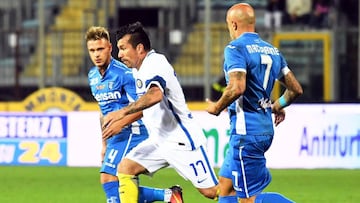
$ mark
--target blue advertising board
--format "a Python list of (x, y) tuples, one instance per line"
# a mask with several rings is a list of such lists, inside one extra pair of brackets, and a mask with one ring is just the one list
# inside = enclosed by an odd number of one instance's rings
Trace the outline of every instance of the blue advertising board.
[(19, 113), (0, 113), (0, 165), (66, 165), (67, 161), (67, 118), (66, 114), (55, 114)]

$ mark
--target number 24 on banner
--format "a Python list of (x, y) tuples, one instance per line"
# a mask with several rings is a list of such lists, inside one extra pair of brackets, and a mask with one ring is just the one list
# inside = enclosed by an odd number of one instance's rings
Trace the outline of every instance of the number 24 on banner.
[(23, 141), (19, 143), (19, 149), (24, 150), (24, 152), (18, 157), (18, 161), (21, 163), (37, 163), (41, 160), (48, 160), (50, 164), (51, 163), (54, 164), (58, 163), (61, 159), (62, 158), (62, 154), (60, 149), (60, 145), (58, 141), (47, 141), (42, 144), (36, 141)]

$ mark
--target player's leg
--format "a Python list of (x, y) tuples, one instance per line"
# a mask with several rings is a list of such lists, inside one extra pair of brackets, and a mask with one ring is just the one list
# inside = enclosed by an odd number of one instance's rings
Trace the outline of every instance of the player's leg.
[(181, 188), (177, 187), (172, 187), (164, 190), (160, 189), (144, 187), (134, 187), (138, 183), (134, 179), (136, 175), (143, 174), (151, 174), (162, 168), (166, 167), (168, 165), (166, 161), (162, 158), (162, 154), (157, 150), (157, 145), (152, 142), (152, 140), (145, 140), (139, 144), (129, 152), (120, 164), (118, 169), (119, 173), (120, 185), (120, 197), (122, 203), (133, 203), (137, 202), (134, 198), (138, 198), (138, 202), (149, 202), (155, 201), (174, 202), (176, 201), (172, 201), (176, 195), (177, 197), (181, 196)]
[[(178, 186), (174, 186), (170, 188), (164, 188), (166, 189), (160, 188), (146, 187), (140, 185), (138, 188), (138, 193), (139, 203), (148, 203), (158, 201), (170, 202), (171, 196), (176, 193), (181, 193), (182, 189)], [(142, 133), (139, 135), (132, 135), (130, 138), (131, 142), (129, 144), (129, 148), (128, 152), (132, 150), (135, 147), (148, 138), (147, 133)]]
[(252, 136), (248, 135), (244, 136), (238, 135), (232, 135), (230, 139), (230, 146), (233, 153), (231, 165), (233, 177), (232, 176), (233, 187), (236, 191), (237, 195), (240, 199), (240, 203), (254, 203), (256, 195), (262, 192), (271, 181), (271, 175), (269, 171), (266, 167), (266, 160), (264, 154), (265, 151), (270, 147), (272, 139), (271, 136)]
[(151, 202), (158, 201), (182, 203), (182, 195), (181, 197), (181, 201), (172, 201), (171, 199), (176, 194), (173, 192), (180, 192), (181, 195), (181, 187), (180, 191), (172, 190), (176, 188), (167, 189), (163, 190), (164, 189), (158, 189), (142, 187), (138, 187), (138, 182), (137, 175), (146, 172), (146, 169), (141, 165), (136, 162), (126, 158), (122, 160), (119, 166), (119, 172), (118, 176), (119, 176), (120, 187), (119, 191), (120, 195), (121, 203), (138, 203)]
[(220, 191), (219, 196), (219, 203), (230, 203), (237, 202), (237, 199), (235, 190), (233, 189), (231, 168), (232, 152), (231, 147), (230, 149), (226, 155), (222, 165), (219, 171), (219, 187)]
[(117, 165), (121, 159), (121, 154), (124, 152), (119, 151), (115, 146), (117, 145), (108, 144), (102, 165), (100, 171), (100, 181), (101, 183), (106, 196), (106, 202), (120, 203), (119, 192), (118, 194), (119, 182), (117, 176)]
[(118, 192), (119, 182), (117, 177), (109, 174), (103, 173), (101, 173), (101, 183), (106, 196), (106, 202), (113, 202), (115, 203), (120, 202), (119, 194)]
[[(233, 177), (233, 184), (238, 196), (240, 197), (240, 203), (268, 203), (272, 202), (283, 203), (291, 203), (292, 201), (277, 193), (261, 193), (266, 186), (270, 183), (271, 179), (271, 175), (269, 171), (266, 167), (266, 160), (264, 154), (268, 149), (271, 145), (272, 140), (272, 136), (232, 136), (231, 140), (231, 144), (234, 148), (232, 149), (234, 153), (232, 165), (232, 168), (237, 170), (232, 171), (237, 175)], [(238, 143), (242, 143), (241, 145)]]
[(175, 185), (171, 187), (166, 189), (155, 188), (149, 187), (140, 186), (139, 189), (139, 203), (145, 203), (158, 201), (169, 202), (174, 203), (172, 202), (178, 203), (182, 203), (182, 189), (179, 185)]
[(272, 192), (265, 192), (267, 193), (262, 193), (256, 196), (255, 201), (255, 203), (275, 203), (273, 202), (280, 203), (293, 203), (295, 202), (287, 198), (281, 194)]
[[(119, 179), (120, 185), (119, 189), (120, 197), (122, 203), (136, 203), (134, 202), (143, 203), (148, 203), (158, 201), (171, 202), (182, 203), (182, 188), (178, 186), (174, 186), (170, 188), (166, 189), (154, 188), (150, 187), (138, 186), (138, 176), (122, 174), (119, 174)], [(181, 200), (181, 201), (171, 200), (176, 197)]]
[(175, 148), (174, 146), (168, 147), (172, 144), (165, 144), (161, 146), (161, 150), (164, 152), (163, 155), (170, 165), (174, 167), (178, 174), (185, 178), (187, 180), (191, 181), (192, 183), (204, 197), (211, 199), (217, 199), (219, 194), (218, 180), (216, 175), (210, 162), (207, 153), (206, 146), (201, 146), (194, 150), (190, 150), (185, 146), (179, 145)]

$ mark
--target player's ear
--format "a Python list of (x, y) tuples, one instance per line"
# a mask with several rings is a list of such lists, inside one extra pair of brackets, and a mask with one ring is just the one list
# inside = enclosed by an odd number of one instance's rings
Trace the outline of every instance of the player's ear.
[(236, 22), (232, 21), (231, 24), (232, 22), (232, 26), (233, 30), (237, 30), (237, 26), (238, 27)]
[(139, 53), (143, 52), (144, 51), (144, 47), (142, 43), (139, 43), (136, 47), (136, 51)]
[(110, 52), (112, 52), (112, 44), (110, 42), (109, 45)]

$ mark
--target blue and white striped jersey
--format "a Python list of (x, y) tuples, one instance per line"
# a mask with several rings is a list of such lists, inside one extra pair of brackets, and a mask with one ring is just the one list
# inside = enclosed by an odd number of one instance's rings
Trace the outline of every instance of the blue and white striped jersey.
[(139, 70), (134, 69), (134, 75), (136, 82), (137, 94), (140, 96), (146, 93), (149, 88), (153, 85), (159, 86), (163, 93), (163, 97), (162, 101), (148, 108), (143, 110), (143, 120), (150, 133), (149, 137), (159, 140), (159, 142), (164, 141), (176, 143), (175, 146), (179, 146), (178, 143), (182, 143), (186, 147), (192, 150), (205, 143), (206, 143), (206, 138), (202, 130), (194, 120), (190, 111), (188, 108), (182, 88), (179, 83), (173, 68), (164, 55), (157, 53), (153, 50), (150, 50), (147, 54)]
[(229, 72), (239, 71), (246, 72), (246, 89), (243, 95), (229, 106), (228, 111), (230, 116), (231, 128), (232, 133), (235, 134), (261, 135), (274, 133), (271, 111), (271, 93), (276, 79), (280, 78), (290, 71), (286, 61), (277, 48), (262, 40), (257, 33), (243, 33), (242, 35), (228, 44), (224, 51), (224, 71), (226, 80), (228, 84)]

